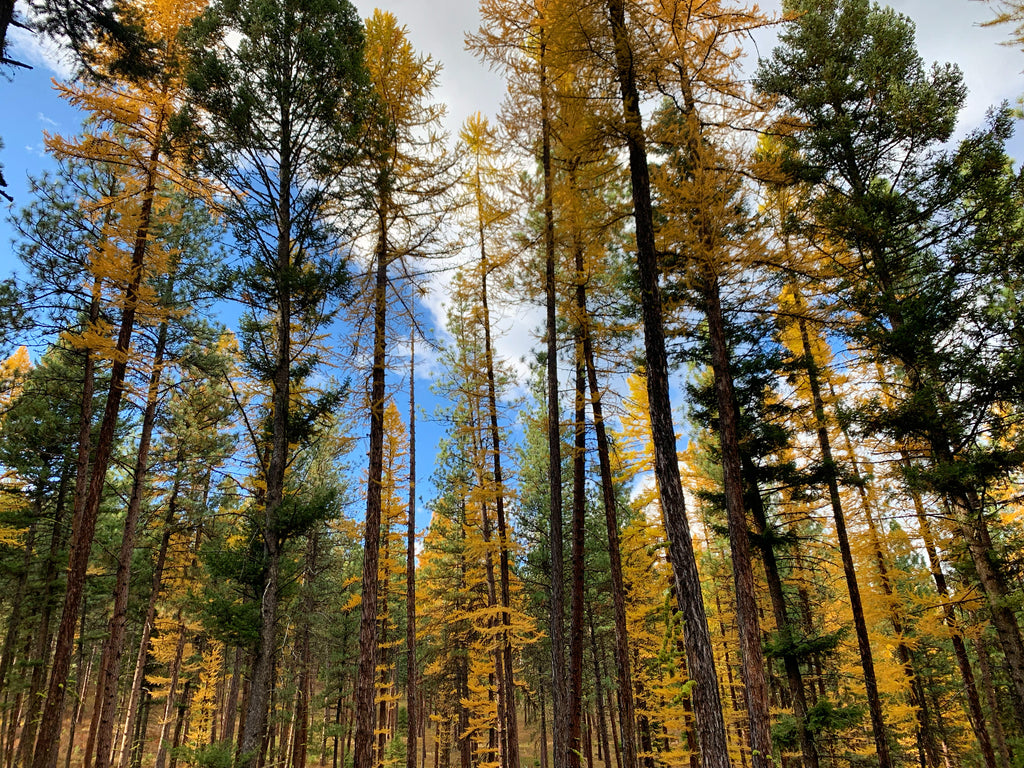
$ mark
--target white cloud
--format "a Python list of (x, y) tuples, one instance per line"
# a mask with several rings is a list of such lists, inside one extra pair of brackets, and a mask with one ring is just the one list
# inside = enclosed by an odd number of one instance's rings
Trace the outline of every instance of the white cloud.
[(52, 73), (57, 79), (65, 81), (72, 79), (74, 75), (74, 61), (72, 56), (65, 50), (52, 41), (20, 28), (10, 28), (9, 34), (12, 58), (35, 67), (45, 69)]
[(37, 112), (37, 119), (38, 121), (55, 128), (60, 126), (58, 122), (48, 117), (42, 112)]

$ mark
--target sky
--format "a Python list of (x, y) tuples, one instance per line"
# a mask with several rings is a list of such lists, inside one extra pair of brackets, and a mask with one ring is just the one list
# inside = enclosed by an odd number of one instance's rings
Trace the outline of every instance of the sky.
[[(1024, 52), (999, 44), (1009, 34), (1006, 28), (984, 28), (979, 25), (994, 14), (989, 4), (975, 0), (894, 0), (890, 5), (916, 22), (918, 47), (924, 61), (954, 62), (962, 68), (970, 95), (957, 128), (957, 139), (982, 123), (987, 109), (1006, 100), (1014, 103), (1024, 91)], [(19, 30), (13, 30), (12, 57), (32, 65), (33, 70), (8, 70), (6, 80), (0, 79), (0, 135), (5, 145), (0, 158), (16, 206), (27, 202), (27, 176), (55, 167), (43, 148), (43, 131), (68, 134), (77, 132), (81, 116), (57, 96), (50, 79), (66, 77), (69, 71), (56, 52)], [(392, 12), (407, 29), (414, 47), (443, 65), (436, 101), (448, 104), (447, 129), (454, 136), (465, 119), (479, 110), (494, 119), (506, 90), (500, 76), (464, 49), (464, 34), (477, 31), (481, 20), (474, 0), (397, 0), (375, 3), (359, 0), (354, 4), (365, 19), (377, 7)], [(543, 319), (540, 310), (517, 306), (498, 313), (496, 339), (499, 354), (524, 372), (525, 365), (518, 363), (540, 344), (537, 331)], [(438, 427), (425, 423), (419, 425), (418, 486), (426, 489), (433, 451), (439, 438)], [(5, 214), (0, 220), (0, 278), (9, 275), (18, 266), (11, 247), (12, 231)], [(439, 329), (443, 324), (445, 291), (440, 277), (436, 289), (425, 298), (427, 324)], [(751, 41), (749, 71), (754, 71), (756, 56), (768, 56), (775, 43), (773, 31), (764, 30)], [(430, 375), (430, 365), (420, 365), (416, 398), (430, 410), (430, 397), (426, 390)], [(1017, 136), (1009, 145), (1017, 160), (1024, 158), (1024, 138)], [(765, 2), (760, 7), (770, 13), (779, 13), (780, 2)], [(395, 395), (404, 413), (408, 394)]]

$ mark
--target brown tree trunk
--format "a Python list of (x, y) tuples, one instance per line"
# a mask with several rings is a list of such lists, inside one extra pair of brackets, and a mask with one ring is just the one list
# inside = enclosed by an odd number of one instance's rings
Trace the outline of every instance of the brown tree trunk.
[[(470, 768), (473, 764), (473, 753), (471, 737), (468, 726), (469, 724), (468, 711), (465, 706), (460, 705), (458, 720), (458, 735), (460, 759), (460, 768)], [(468, 678), (468, 660), (464, 658), (458, 662), (457, 677), (457, 685), (460, 701), (469, 699)]]
[(560, 412), (557, 361), (557, 300), (555, 234), (553, 196), (554, 183), (551, 152), (550, 95), (546, 58), (547, 48), (546, 33), (543, 26), (540, 31), (539, 63), (540, 77), (542, 164), (544, 190), (543, 197), (544, 227), (546, 332), (549, 483), (549, 544), (551, 556), (551, 586), (550, 619), (553, 731), (553, 768), (567, 768), (569, 759), (568, 682), (565, 664), (563, 543)]
[(768, 768), (772, 761), (769, 701), (756, 599), (745, 506), (739, 443), (739, 424), (717, 274), (706, 274), (702, 285), (719, 419), (719, 433), (724, 489), (736, 602), (736, 616), (750, 738), (753, 768)]
[[(375, 725), (376, 739), (372, 765), (378, 768), (383, 766), (388, 730), (386, 694), (391, 662), (389, 647), (387, 608), (390, 581), (386, 578), (379, 581), (379, 605), (383, 606), (385, 612), (378, 617), (377, 635), (379, 647), (376, 667), (381, 671), (376, 687), (375, 697), (380, 699), (377, 709)], [(384, 519), (381, 534), (383, 544), (382, 561), (387, 562), (389, 558), (390, 538), (390, 522)]]
[(0, 652), (0, 690), (7, 690), (4, 685), (7, 675), (13, 664), (16, 643), (21, 626), (21, 612), (24, 602), (25, 590), (35, 551), (35, 543), (38, 521), (34, 519), (25, 535), (21, 568), (16, 581), (11, 602), (11, 612), (7, 619), (5, 636), (2, 652)]
[[(93, 646), (86, 663), (84, 652), (84, 622), (79, 634), (78, 667), (78, 678), (76, 682), (76, 694), (67, 731), (67, 746), (64, 763), (64, 768), (70, 768), (74, 749), (76, 733), (82, 710), (86, 691), (88, 687), (97, 649)], [(82, 618), (84, 619), (86, 614), (86, 606), (83, 602)]]
[[(612, 743), (614, 748), (615, 764), (615, 768), (623, 768), (623, 759), (620, 746), (620, 740), (616, 730), (616, 718), (610, 716), (609, 718), (612, 734)], [(617, 708), (613, 706), (611, 690), (607, 694), (607, 701), (610, 712)], [(621, 709), (621, 689), (619, 692), (620, 704), (618, 709)]]
[(729, 764), (725, 728), (711, 643), (686, 513), (679, 470), (668, 378), (668, 363), (665, 346), (658, 263), (656, 252), (647, 154), (632, 49), (629, 39), (623, 0), (606, 0), (614, 48), (617, 77), (622, 99), (623, 132), (628, 149), (636, 234), (637, 261), (645, 342), (647, 383), (655, 461), (655, 472), (667, 526), (669, 553), (677, 588), (676, 592), (684, 618), (684, 633), (689, 669), (695, 683), (693, 697), (696, 724), (704, 768), (726, 768)]
[(118, 557), (113, 598), (114, 602), (101, 656), (100, 673), (94, 707), (100, 713), (96, 741), (95, 768), (110, 768), (112, 755), (117, 696), (117, 688), (125, 640), (132, 555), (134, 551), (143, 494), (148, 474), (148, 459), (163, 369), (163, 360), (168, 334), (168, 324), (165, 320), (159, 327), (137, 452), (131, 492)]
[(416, 544), (416, 422), (415, 399), (415, 329), (410, 334), (409, 427), (409, 494), (406, 539), (406, 650), (407, 654), (406, 675), (406, 692), (408, 725), (406, 737), (406, 768), (416, 768), (417, 739), (421, 715), (418, 700), (416, 648), (416, 588), (415, 584)]
[(359, 658), (355, 697), (356, 722), (354, 754), (354, 765), (361, 768), (373, 765), (374, 723), (375, 716), (374, 703), (378, 647), (377, 638), (377, 598), (382, 500), (386, 346), (386, 302), (388, 250), (385, 217), (380, 213), (376, 261), (376, 278), (374, 298), (374, 344), (370, 407), (369, 462), (363, 555)]
[(893, 768), (874, 667), (872, 653), (854, 564), (838, 485), (836, 466), (833, 459), (817, 368), (804, 319), (800, 318), (799, 323), (806, 368), (812, 399), (818, 441), (828, 485), (829, 495), (853, 616), (872, 725), (872, 729), (880, 768)]
[[(154, 148), (149, 158), (149, 169), (145, 187), (142, 193), (138, 227), (135, 236), (129, 275), (110, 375), (109, 387), (89, 476), (87, 494), (77, 497), (73, 516), (64, 604), (56, 640), (48, 690), (30, 768), (53, 768), (59, 743), (64, 700), (73, 649), (74, 634), (78, 619), (91, 546), (94, 537), (101, 499), (123, 396), (132, 336), (137, 312), (157, 180), (155, 168), (161, 150)], [(161, 116), (155, 128), (156, 135), (162, 134), (163, 121)]]

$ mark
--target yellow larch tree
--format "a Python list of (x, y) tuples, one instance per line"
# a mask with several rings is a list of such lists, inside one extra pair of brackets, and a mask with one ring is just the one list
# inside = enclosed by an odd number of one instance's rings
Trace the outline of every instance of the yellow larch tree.
[[(70, 664), (73, 638), (80, 608), (83, 582), (121, 403), (131, 352), (131, 340), (137, 320), (160, 303), (149, 283), (149, 276), (167, 269), (165, 257), (149, 247), (157, 218), (163, 214), (167, 201), (166, 193), (178, 188), (199, 191), (181, 172), (179, 148), (172, 142), (169, 121), (180, 105), (184, 89), (184, 64), (178, 44), (179, 33), (201, 12), (204, 3), (193, 1), (139, 4), (134, 10), (154, 45), (153, 75), (136, 81), (119, 80), (113, 72), (99, 84), (60, 86), (61, 96), (90, 114), (91, 131), (78, 138), (47, 137), (48, 148), (59, 158), (77, 158), (116, 167), (121, 182), (118, 196), (100, 201), (114, 212), (110, 234), (91, 261), (90, 269), (103, 278), (109, 293), (110, 313), (120, 315), (116, 330), (100, 323), (83, 333), (83, 344), (100, 344), (111, 365), (109, 386), (103, 417), (92, 455), (88, 489), (76, 494), (65, 600), (56, 640), (48, 690), (32, 757), (32, 768), (49, 768), (59, 742), (60, 718)], [(103, 693), (104, 716), (97, 740), (97, 768), (109, 767), (113, 737), (113, 706), (110, 693)], [(114, 56), (101, 47), (95, 52), (99, 70)]]
[[(409, 41), (407, 31), (391, 13), (378, 10), (366, 21), (366, 66), (381, 112), (370, 126), (367, 139), (372, 149), (361, 171), (366, 175), (370, 207), (369, 237), (373, 239), (373, 255), (364, 279), (372, 330), (372, 366), (370, 391), (369, 488), (367, 501), (359, 666), (356, 704), (355, 763), (368, 766), (372, 758), (374, 709), (373, 694), (378, 647), (375, 634), (377, 607), (376, 583), (380, 546), (377, 538), (381, 516), (388, 309), (397, 285), (410, 280), (412, 258), (440, 249), (440, 227), (447, 211), (446, 192), (452, 183), (450, 172), (454, 158), (445, 155), (440, 122), (446, 108), (432, 101), (441, 67), (428, 56), (418, 54)], [(414, 696), (412, 718), (416, 720)]]

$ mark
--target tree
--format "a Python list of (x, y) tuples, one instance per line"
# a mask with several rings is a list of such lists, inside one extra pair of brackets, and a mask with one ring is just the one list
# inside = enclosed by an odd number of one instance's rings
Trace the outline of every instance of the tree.
[[(76, 494), (65, 603), (56, 640), (48, 691), (32, 759), (34, 768), (49, 768), (55, 756), (75, 628), (78, 622), (82, 589), (121, 404), (137, 316), (152, 305), (154, 297), (147, 278), (167, 266), (149, 247), (151, 232), (162, 211), (157, 197), (170, 185), (189, 186), (180, 169), (180, 146), (170, 141), (169, 122), (181, 99), (184, 83), (177, 33), (198, 12), (195, 3), (178, 3), (171, 9), (151, 9), (154, 14), (167, 10), (169, 15), (160, 29), (162, 37), (155, 55), (162, 67), (157, 76), (137, 86), (114, 82), (92, 86), (62, 86), (62, 96), (93, 113), (94, 131), (72, 141), (53, 136), (47, 144), (58, 157), (73, 157), (117, 167), (126, 196), (105, 202), (113, 212), (106, 222), (111, 225), (113, 236), (101, 243), (93, 255), (91, 269), (116, 289), (120, 318), (115, 341), (105, 347), (112, 360), (110, 383), (100, 428), (92, 456), (87, 491)], [(86, 332), (84, 342), (94, 344), (106, 335), (104, 325), (100, 323)]]
[(499, 419), (495, 361), (488, 280), (493, 280), (492, 273), (506, 272), (511, 260), (496, 246), (512, 212), (496, 194), (499, 181), (508, 174), (506, 169), (501, 168), (499, 143), (486, 119), (479, 114), (468, 119), (459, 136), (468, 149), (471, 165), (464, 182), (472, 198), (480, 257), (477, 274), (479, 278), (481, 323), (484, 331), (484, 361), (487, 383), (486, 401), (481, 410), (487, 414), (488, 426), (487, 442), (492, 464), (488, 481), (493, 486), (489, 496), (495, 510), (499, 543), (500, 598), (502, 631), (501, 642), (503, 683), (499, 689), (503, 697), (501, 705), (503, 748), (502, 758), (508, 766), (519, 766), (519, 743), (511, 630), (510, 544), (506, 508), (506, 491), (502, 466), (502, 443)]
[(233, 230), (241, 263), (232, 276), (238, 285), (237, 297), (247, 305), (240, 338), (245, 365), (266, 390), (261, 424), (247, 423), (262, 484), (258, 497), (264, 569), (258, 646), (254, 655), (249, 701), (240, 740), (241, 766), (255, 765), (266, 727), (277, 638), (278, 605), (280, 598), (282, 545), (314, 521), (316, 511), (287, 490), (287, 475), (297, 446), (309, 438), (337, 402), (337, 391), (316, 392), (304, 384), (320, 361), (319, 330), (334, 314), (348, 282), (338, 218), (332, 215), (350, 191), (336, 183), (337, 175), (357, 158), (369, 88), (363, 62), (363, 32), (354, 8), (347, 0), (306, 2), (253, 0), (215, 5), (195, 26), (190, 44), (196, 62), (189, 81), (193, 102), (186, 125), (197, 138), (202, 165), (225, 186), (228, 197), (225, 215)]
[(1005, 265), (1020, 258), (1018, 243), (1020, 179), (1011, 172), (1003, 147), (1011, 127), (1004, 109), (951, 152), (939, 148), (950, 138), (965, 95), (959, 70), (950, 64), (926, 70), (914, 46), (913, 25), (906, 18), (862, 0), (835, 0), (822, 4), (790, 3), (787, 9), (804, 13), (779, 37), (782, 44), (761, 67), (757, 79), (760, 89), (778, 95), (790, 115), (791, 172), (798, 178), (816, 183), (808, 234), (816, 244), (836, 241), (843, 249), (828, 249), (846, 334), (882, 364), (893, 364), (905, 383), (893, 407), (873, 407), (861, 413), (865, 425), (910, 446), (922, 445), (928, 465), (909, 469), (908, 482), (946, 497), (955, 515), (957, 531), (964, 540), (1009, 669), (1018, 722), (1024, 707), (1024, 642), (1017, 619), (1007, 602), (1009, 591), (1002, 565), (992, 555), (989, 521), (995, 509), (986, 489), (1019, 467), (1019, 442), (1006, 429), (1020, 403), (1016, 385), (1023, 362), (1013, 338), (1020, 317), (995, 296), (993, 281), (1003, 280)]
[(641, 312), (644, 330), (647, 383), (655, 459), (655, 471), (662, 502), (670, 545), (670, 555), (676, 582), (676, 597), (684, 617), (684, 634), (690, 675), (695, 681), (694, 708), (704, 768), (729, 765), (725, 731), (707, 620), (699, 586), (700, 580), (692, 547), (676, 453), (665, 343), (663, 302), (659, 282), (661, 269), (657, 254), (646, 137), (641, 110), (637, 59), (626, 17), (626, 4), (621, 0), (608, 0), (606, 6), (617, 81), (621, 99), (621, 130), (628, 152), (635, 228)]
[(367, 22), (367, 67), (378, 111), (366, 137), (369, 150), (360, 169), (369, 203), (370, 233), (375, 242), (363, 294), (368, 300), (372, 322), (372, 365), (369, 401), (370, 424), (368, 484), (366, 502), (359, 666), (356, 693), (356, 726), (354, 756), (356, 765), (371, 765), (374, 728), (374, 685), (378, 644), (376, 635), (378, 571), (386, 390), (388, 303), (393, 271), (409, 279), (411, 257), (421, 256), (436, 248), (445, 211), (443, 197), (452, 182), (448, 174), (452, 161), (444, 157), (438, 125), (445, 108), (430, 102), (441, 69), (429, 57), (417, 55), (405, 32), (392, 14), (378, 10)]

